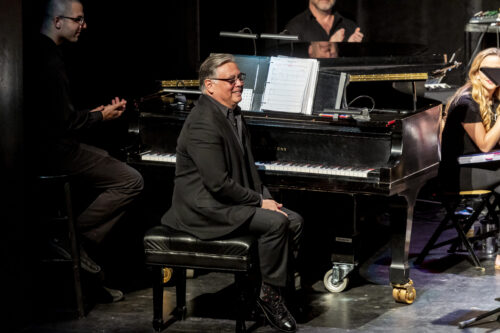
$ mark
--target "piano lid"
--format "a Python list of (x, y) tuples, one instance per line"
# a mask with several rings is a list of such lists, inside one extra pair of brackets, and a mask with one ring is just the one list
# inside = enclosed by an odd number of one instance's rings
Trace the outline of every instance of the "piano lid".
[[(368, 77), (369, 81), (388, 80), (424, 80), (428, 78), (427, 74), (447, 66), (447, 56), (440, 54), (430, 54), (426, 45), (411, 43), (389, 43), (385, 42), (337, 43), (324, 41), (316, 42), (285, 41), (271, 40), (258, 40), (257, 51), (257, 56), (263, 57), (280, 56), (289, 56), (301, 58), (315, 58), (319, 60), (321, 69), (354, 74), (363, 74), (367, 75), (376, 74), (420, 73), (420, 76), (392, 76), (386, 77), (378, 75), (374, 78)], [(220, 46), (214, 46), (214, 52), (222, 52), (241, 55), (251, 55), (236, 43), (225, 43)], [(367, 77), (362, 77), (360, 81), (366, 81)], [(358, 79), (351, 78), (351, 82)]]
[[(419, 44), (403, 43), (344, 43), (322, 42), (298, 42), (291, 45), (280, 45), (277, 54), (284, 55), (291, 52), (290, 48), (293, 47), (293, 57), (315, 58), (320, 61), (320, 67), (324, 70), (332, 69), (332, 70), (348, 72), (352, 74), (391, 73), (429, 73), (446, 65), (447, 60), (445, 55), (435, 54), (428, 54), (425, 46)], [(417, 80), (424, 80), (428, 78), (424, 75), (417, 77), (410, 78)], [(397, 80), (398, 76), (393, 78)]]

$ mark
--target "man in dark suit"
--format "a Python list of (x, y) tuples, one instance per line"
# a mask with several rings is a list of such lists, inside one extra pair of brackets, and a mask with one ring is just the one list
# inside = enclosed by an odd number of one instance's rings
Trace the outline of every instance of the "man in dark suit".
[(303, 221), (300, 215), (287, 209), (272, 199), (269, 192), (260, 181), (252, 155), (249, 134), (238, 104), (241, 100), (245, 74), (241, 73), (233, 57), (228, 54), (213, 54), (201, 64), (199, 76), (202, 95), (186, 120), (178, 139), (176, 152), (177, 156), (175, 184), (171, 208), (162, 219), (162, 223), (179, 230), (187, 232), (201, 239), (214, 239), (235, 234), (252, 234), (257, 237), (262, 281), (262, 286), (258, 303), (273, 326), (283, 331), (292, 332), (296, 329), (295, 320), (286, 307), (280, 293), (280, 288), (286, 287), (289, 258), (292, 250), (297, 247), (302, 230)]

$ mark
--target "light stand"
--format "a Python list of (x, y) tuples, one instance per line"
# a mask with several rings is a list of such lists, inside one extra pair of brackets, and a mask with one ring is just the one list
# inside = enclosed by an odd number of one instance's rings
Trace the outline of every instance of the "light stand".
[(299, 41), (299, 39), (298, 35), (290, 35), (283, 33), (278, 34), (262, 33), (264, 34), (260, 34), (260, 38), (265, 39), (269, 39), (281, 41), (289, 41), (290, 43), (290, 56), (293, 56), (293, 42)]
[(229, 37), (236, 38), (251, 39), (253, 40), (254, 54), (255, 55), (257, 55), (256, 39), (258, 38), (258, 34), (253, 34), (250, 28), (246, 27), (236, 32), (221, 31), (219, 34), (222, 37)]

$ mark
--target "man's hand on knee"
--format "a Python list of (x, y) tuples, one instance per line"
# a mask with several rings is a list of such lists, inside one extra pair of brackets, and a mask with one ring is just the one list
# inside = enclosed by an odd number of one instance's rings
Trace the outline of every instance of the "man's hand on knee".
[(288, 215), (283, 211), (280, 209), (284, 206), (282, 204), (275, 201), (271, 199), (263, 199), (262, 202), (261, 208), (270, 210), (278, 212), (288, 217)]

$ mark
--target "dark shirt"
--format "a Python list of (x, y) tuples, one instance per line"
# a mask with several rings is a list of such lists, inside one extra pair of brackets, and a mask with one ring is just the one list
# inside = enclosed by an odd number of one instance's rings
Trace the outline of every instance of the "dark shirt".
[(236, 106), (233, 110), (220, 103), (215, 99), (210, 97), (210, 101), (214, 103), (228, 121), (235, 134), (243, 148), (242, 137), (242, 125), (241, 110), (239, 106)]
[(308, 7), (306, 10), (289, 21), (285, 27), (285, 30), (292, 35), (298, 35), (301, 41), (329, 41), (330, 37), (337, 31), (342, 28), (346, 29), (343, 42), (348, 40), (348, 39), (354, 32), (358, 26), (355, 22), (344, 17), (336, 11), (334, 13), (334, 22), (329, 34), (324, 30)]
[[(460, 169), (462, 166), (458, 164), (458, 157), (464, 155), (482, 153), (481, 151), (473, 141), (463, 127), (462, 123), (482, 123), (482, 118), (480, 114), (479, 104), (472, 99), (470, 88), (450, 106), (442, 135), (441, 156), (441, 161), (439, 169), (439, 177), (442, 184), (446, 189), (453, 190), (458, 190), (459, 183), (470, 184), (470, 179), (460, 178)], [(498, 100), (493, 106), (492, 110), (495, 110), (498, 105)], [(492, 127), (495, 122), (492, 118)], [(465, 165), (470, 168), (473, 165)]]
[[(442, 163), (450, 165), (457, 164), (457, 158), (462, 155), (480, 153), (481, 151), (472, 140), (463, 127), (462, 123), (482, 123), (482, 119), (480, 113), (479, 104), (474, 101), (470, 93), (470, 90), (469, 90), (450, 106), (442, 136)], [(494, 124), (496, 120), (492, 119), (492, 127)]]
[(47, 36), (40, 34), (34, 44), (27, 57), (27, 81), (28, 127), (31, 131), (31, 138), (36, 154), (42, 156), (47, 160), (52, 159), (69, 160), (77, 153), (79, 146), (78, 134), (79, 130), (85, 129), (102, 120), (102, 112), (88, 112), (91, 110), (75, 110), (71, 100), (70, 85), (61, 49)]

